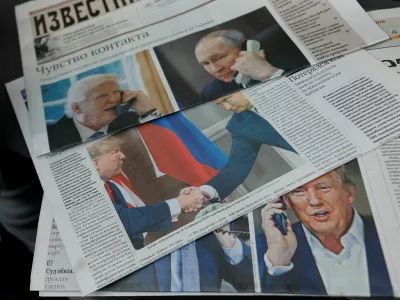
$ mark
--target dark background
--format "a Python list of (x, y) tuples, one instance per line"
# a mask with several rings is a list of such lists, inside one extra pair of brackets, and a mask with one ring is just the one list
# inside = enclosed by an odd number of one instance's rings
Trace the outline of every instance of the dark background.
[[(33, 255), (21, 241), (22, 239), (27, 243), (35, 239), (34, 231), (36, 228), (42, 194), (41, 188), (31, 161), (5, 88), (4, 84), (22, 76), (22, 70), (14, 10), (14, 6), (27, 1), (21, 0), (2, 0), (0, 4), (0, 29), (2, 40), (2, 44), (0, 48), (1, 67), (0, 76), (1, 81), (0, 94), (0, 126), (1, 130), (0, 149), (0, 223), (4, 225), (0, 227), (1, 236), (0, 247), (0, 299), (10, 300), (17, 299), (38, 299), (37, 293), (29, 291), (30, 272)], [(400, 7), (400, 0), (357, 0), (367, 10)], [(27, 233), (32, 232), (29, 239), (20, 232)], [(9, 230), (4, 230), (5, 225)], [(7, 213), (8, 218), (4, 217)]]

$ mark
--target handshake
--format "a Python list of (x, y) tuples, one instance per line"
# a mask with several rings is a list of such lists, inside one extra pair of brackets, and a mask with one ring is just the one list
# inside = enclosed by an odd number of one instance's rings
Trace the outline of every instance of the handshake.
[(176, 198), (180, 205), (183, 213), (196, 213), (202, 208), (209, 204), (211, 200), (219, 198), (218, 194), (214, 188), (210, 186), (204, 185), (206, 186), (196, 187), (193, 186), (185, 188), (180, 191), (180, 195)]

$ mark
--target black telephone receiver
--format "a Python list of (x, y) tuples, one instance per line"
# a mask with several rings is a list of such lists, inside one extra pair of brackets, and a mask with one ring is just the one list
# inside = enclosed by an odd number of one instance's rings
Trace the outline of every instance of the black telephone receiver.
[[(138, 114), (135, 110), (131, 108), (131, 106), (136, 99), (136, 97), (134, 97), (125, 102), (122, 102), (119, 104), (113, 107), (108, 109), (109, 110), (115, 110), (115, 111), (118, 117), (119, 116), (128, 113), (132, 112)], [(124, 92), (120, 90), (120, 94), (121, 100), (122, 101)]]
[(281, 214), (274, 214), (273, 218), (275, 225), (281, 232), (285, 237), (287, 234), (286, 219), (287, 221), (288, 215), (287, 217), (286, 206), (282, 195), (279, 200), (278, 203), (282, 203), (283, 206), (282, 207), (283, 213)]

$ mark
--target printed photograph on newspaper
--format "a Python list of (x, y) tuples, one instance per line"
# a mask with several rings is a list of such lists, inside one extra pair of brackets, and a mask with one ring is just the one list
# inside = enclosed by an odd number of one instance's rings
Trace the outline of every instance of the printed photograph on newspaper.
[(281, 75), (285, 75), (310, 64), (300, 50), (276, 21), (265, 6), (240, 17), (153, 48), (176, 100), (180, 106), (186, 107), (191, 105), (208, 101)]
[(293, 190), (276, 200), (253, 212), (255, 223), (257, 257), (262, 293), (285, 293), (342, 296), (373, 297), (393, 297), (393, 291), (385, 259), (378, 234), (357, 160), (354, 160)]
[[(40, 0), (19, 5), (16, 10), (24, 70), (26, 76), (33, 141), (33, 155), (39, 155), (114, 133), (189, 107), (215, 99), (306, 67), (311, 63), (315, 63), (347, 53), (387, 39), (387, 35), (372, 21), (355, 0), (347, 1), (345, 6), (340, 2), (313, 0), (306, 6), (258, 0), (244, 2), (227, 0), (163, 1), (146, 0), (140, 1), (58, 1), (50, 6), (46, 0)], [(311, 17), (320, 29), (302, 31)]]
[[(83, 294), (88, 294), (132, 273), (256, 208), (352, 159), (374, 149), (398, 135), (399, 121), (394, 112), (398, 110), (398, 74), (385, 66), (364, 51), (360, 51), (301, 71), (249, 89), (215, 99), (206, 103), (76, 147), (66, 148), (34, 159), (41, 181), (52, 204), (52, 209), (74, 271)], [(367, 92), (369, 99), (379, 102), (381, 106), (373, 107), (361, 101)], [(356, 99), (345, 107), (341, 103), (347, 98)], [(381, 112), (374, 120), (370, 117), (376, 109)], [(372, 132), (368, 128), (375, 124), (382, 124)], [(21, 98), (20, 88), (13, 97)], [(370, 123), (363, 119), (367, 110)], [(391, 106), (384, 105), (390, 101)]]
[(52, 83), (41, 86), (50, 149), (55, 149), (85, 141), (118, 131), (124, 128), (136, 125), (169, 113), (175, 112), (173, 106), (157, 71), (150, 53), (146, 50), (78, 74)]
[[(245, 216), (183, 247), (137, 271), (95, 292), (92, 296), (102, 296), (106, 293), (112, 293), (116, 295), (134, 295), (134, 293), (177, 293), (197, 293), (201, 292), (216, 293), (245, 293), (254, 292), (254, 280), (250, 244), (249, 219)], [(32, 270), (32, 277), (36, 283), (30, 289), (51, 292), (57, 292), (59, 296), (73, 295), (79, 297), (80, 291), (67, 256), (56, 225), (52, 220), (48, 201), (44, 199), (41, 215), (41, 222), (38, 233), (40, 240), (46, 242), (37, 244), (35, 251), (35, 266)], [(41, 253), (48, 253), (42, 257)], [(59, 270), (66, 270), (61, 274)]]
[[(250, 102), (242, 93), (239, 92), (206, 104), (188, 109), (119, 133), (91, 143), (86, 147), (94, 167), (128, 234), (135, 249), (139, 250), (150, 243), (196, 219), (203, 217), (205, 213), (219, 208), (274, 180), (279, 177), (304, 164), (303, 160), (296, 152), (269, 123), (255, 112)], [(133, 209), (142, 207), (146, 210)]]
[[(254, 292), (254, 279), (250, 245), (249, 218), (246, 215), (185, 246), (106, 287), (99, 291), (131, 293), (138, 292), (204, 292), (241, 293)], [(187, 156), (183, 163), (179, 166), (181, 174), (172, 173), (171, 177), (160, 172), (155, 164), (162, 156), (156, 153), (153, 158), (145, 143), (145, 132), (133, 128), (127, 130), (126, 139), (122, 137), (123, 132), (106, 138), (88, 146), (89, 154), (97, 158), (92, 162), (99, 166), (98, 171), (103, 176), (120, 171), (119, 167), (125, 159), (122, 152), (108, 152), (106, 147), (121, 146), (120, 151), (124, 151), (129, 159), (128, 167), (123, 166), (129, 176), (117, 176), (108, 181), (106, 189), (113, 203), (131, 210), (132, 214), (117, 209), (123, 225), (127, 224), (127, 233), (139, 227), (151, 230), (140, 216), (141, 211), (146, 216), (145, 207), (156, 212), (154, 204), (166, 194), (171, 194), (170, 190), (187, 182), (200, 184), (202, 176), (208, 178), (206, 165), (203, 173), (196, 179), (196, 175), (190, 175), (199, 165)], [(44, 198), (41, 212), (32, 278), (31, 289), (36, 290), (80, 292), (56, 224), (52, 218), (48, 199)], [(229, 146), (229, 132), (223, 132), (226, 121), (231, 118), (232, 113), (210, 104), (203, 112), (195, 108), (188, 111), (192, 118), (205, 132), (209, 132), (209, 138), (182, 115), (179, 122), (170, 121), (172, 125), (181, 126), (181, 130), (189, 134), (196, 133), (195, 139), (201, 141), (190, 146), (200, 146), (202, 141), (207, 147), (201, 151), (207, 152), (209, 147), (211, 152), (216, 152), (214, 161), (224, 156), (218, 145), (222, 148)], [(25, 139), (30, 138), (26, 109), (23, 104), (23, 78), (10, 84), (21, 91), (17, 97), (13, 97), (13, 103), (18, 108), (17, 113)], [(141, 243), (148, 243), (152, 241), (151, 235), (156, 233), (142, 231), (129, 237), (134, 247), (141, 248)], [(170, 137), (160, 141), (158, 145), (174, 141), (173, 149), (176, 153), (167, 150), (166, 154), (170, 155), (170, 159), (176, 162), (185, 152), (180, 149), (176, 139)], [(202, 211), (198, 216), (203, 216), (212, 211), (218, 200), (215, 197), (215, 203)], [(172, 165), (167, 165), (165, 169), (161, 163), (161, 169), (169, 175)], [(236, 198), (247, 191), (244, 184), (237, 193)], [(133, 152), (129, 150), (137, 147), (135, 140), (143, 146)], [(221, 119), (225, 121), (216, 128), (214, 123)], [(116, 166), (113, 159), (108, 159), (110, 155), (118, 158)], [(151, 218), (158, 220), (162, 217), (154, 213)], [(133, 145), (118, 145), (125, 140)], [(158, 130), (150, 129), (147, 134), (152, 133), (156, 134)], [(158, 133), (167, 134), (166, 128)], [(259, 169), (263, 167), (260, 163), (255, 162)], [(208, 115), (208, 118), (199, 118), (203, 114)], [(154, 142), (148, 146), (154, 150)], [(104, 158), (101, 157), (101, 151), (105, 151)], [(159, 184), (153, 184), (151, 180), (156, 180)], [(132, 178), (132, 185), (127, 177)], [(137, 128), (151, 125), (150, 123)], [(268, 157), (263, 154), (263, 160)], [(210, 169), (209, 173), (216, 173)], [(171, 119), (172, 115), (165, 118)], [(146, 160), (147, 156), (152, 161)], [(212, 153), (208, 157), (212, 159)], [(156, 195), (160, 192), (161, 196)]]

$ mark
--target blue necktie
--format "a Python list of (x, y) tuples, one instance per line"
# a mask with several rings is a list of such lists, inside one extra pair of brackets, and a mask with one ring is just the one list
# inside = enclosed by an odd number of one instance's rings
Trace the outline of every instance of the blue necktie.
[(199, 264), (197, 254), (196, 246), (195, 242), (192, 242), (181, 248), (181, 252), (182, 280), (182, 288), (183, 292), (200, 292), (200, 283), (199, 268)]
[(128, 206), (124, 198), (122, 193), (116, 185), (116, 184), (111, 181), (107, 181), (113, 194), (115, 203), (122, 205), (128, 208)]
[(101, 137), (105, 135), (106, 134), (102, 131), (98, 131), (96, 132), (92, 135), (88, 138), (90, 139), (93, 139)]

